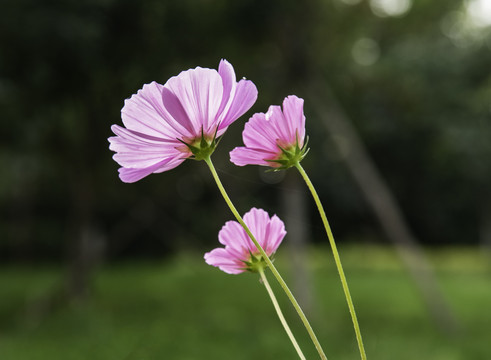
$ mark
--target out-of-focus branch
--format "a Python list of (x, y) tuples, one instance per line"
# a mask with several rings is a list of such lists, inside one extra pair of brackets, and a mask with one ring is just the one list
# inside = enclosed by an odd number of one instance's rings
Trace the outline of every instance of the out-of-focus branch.
[(432, 268), (423, 250), (414, 237), (394, 196), (369, 155), (357, 131), (353, 125), (326, 82), (308, 88), (308, 96), (315, 114), (323, 123), (339, 150), (345, 163), (373, 211), (386, 235), (393, 243), (397, 251), (418, 287), (428, 307), (431, 314), (442, 329), (447, 332), (452, 333), (457, 330), (458, 325), (440, 290)]
[(281, 199), (286, 223), (288, 224), (288, 237), (290, 253), (293, 282), (293, 286), (299, 302), (306, 313), (311, 312), (314, 306), (312, 292), (311, 281), (307, 265), (308, 231), (308, 221), (306, 199), (306, 194), (301, 180), (298, 175), (292, 171), (288, 172), (281, 188)]

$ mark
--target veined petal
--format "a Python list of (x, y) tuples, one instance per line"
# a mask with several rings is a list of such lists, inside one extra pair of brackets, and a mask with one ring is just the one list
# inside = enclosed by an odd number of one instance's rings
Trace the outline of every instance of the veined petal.
[(271, 152), (277, 153), (281, 150), (277, 146), (278, 136), (274, 124), (269, 121), (263, 113), (255, 113), (245, 125), (244, 130), (242, 134), (244, 143), (249, 148), (262, 149)]
[(244, 256), (248, 256), (249, 252), (255, 249), (252, 242), (247, 234), (240, 224), (236, 221), (228, 221), (221, 229), (218, 235), (219, 242), (229, 248), (236, 252), (236, 256), (243, 258)]
[[(306, 149), (302, 149), (304, 145), (305, 129), (305, 117), (303, 111), (304, 100), (292, 95), (284, 99), (283, 104), (283, 110), (278, 106), (270, 106), (267, 113), (257, 113), (253, 115), (245, 125), (242, 135), (245, 146), (234, 149), (230, 154), (232, 163), (241, 166), (249, 164), (254, 165), (263, 165), (285, 169), (294, 165), (295, 162), (300, 161), (306, 154)], [(280, 160), (284, 162), (271, 162), (265, 160)]]
[(222, 248), (217, 248), (207, 253), (203, 256), (207, 264), (217, 267), (221, 270), (227, 273), (232, 274), (238, 274), (246, 271), (243, 269), (245, 265), (239, 260), (233, 256), (230, 255), (228, 251)]
[(283, 147), (288, 147), (295, 143), (295, 135), (293, 135), (288, 122), (279, 106), (271, 106), (265, 117), (269, 119), (269, 123), (273, 130), (276, 134), (276, 144), (277, 144)]
[(198, 68), (181, 72), (178, 76), (170, 78), (164, 86), (168, 91), (164, 91), (162, 95), (163, 102), (169, 112), (174, 118), (174, 119), (191, 132), (194, 137), (200, 136), (202, 129), (207, 133), (214, 130), (218, 124), (217, 121), (217, 115), (223, 96), (223, 86), (222, 79), (216, 70), (208, 69), (197, 67)]
[(246, 112), (250, 109), (257, 99), (258, 93), (257, 89), (253, 82), (245, 79), (239, 81), (235, 90), (235, 93), (228, 107), (226, 107), (220, 119), (220, 129), (226, 128)]
[(184, 149), (185, 153), (178, 150), (184, 146), (176, 140), (169, 140), (157, 138), (120, 127), (117, 125), (112, 125), (112, 131), (119, 136), (109, 138), (110, 145), (110, 149), (117, 153), (112, 158), (122, 166), (128, 168), (135, 168), (142, 169), (156, 164), (167, 158), (172, 158), (177, 157), (186, 158), (192, 155)]
[(166, 171), (176, 167), (184, 161), (184, 159), (178, 158), (168, 158), (156, 164), (149, 167), (143, 168), (128, 168), (122, 167), (118, 170), (120, 178), (123, 182), (132, 183), (142, 179), (152, 173), (156, 173)]
[(219, 62), (218, 72), (222, 80), (223, 88), (223, 94), (222, 101), (219, 108), (218, 113), (220, 114), (224, 113), (224, 110), (227, 106), (227, 110), (235, 95), (235, 92), (237, 85), (235, 72), (233, 66), (229, 62), (224, 59)]
[[(153, 173), (153, 171), (152, 167), (144, 168), (145, 169), (126, 168), (122, 167), (118, 170), (119, 172), (119, 176), (122, 181), (126, 183), (133, 183), (140, 180), (145, 177)], [(157, 168), (159, 164), (157, 164), (153, 167)]]
[[(214, 150), (217, 143), (214, 139), (224, 134), (228, 125), (250, 108), (257, 97), (257, 91), (252, 83), (242, 81), (237, 83), (232, 65), (225, 60), (221, 60), (218, 71), (199, 67), (182, 72), (177, 76), (171, 78), (163, 85), (153, 82), (145, 85), (135, 94), (126, 100), (121, 112), (124, 127), (114, 125), (112, 129), (116, 136), (109, 138), (110, 150), (115, 151), (114, 160), (121, 164), (120, 177), (127, 182), (134, 182), (151, 173), (166, 171), (178, 165), (193, 154), (199, 159)], [(203, 135), (209, 147), (203, 149), (202, 153), (196, 155), (197, 148), (193, 148), (193, 152), (184, 143), (192, 145), (199, 143)]]
[(174, 121), (165, 108), (162, 99), (162, 95), (163, 85), (153, 82), (144, 86), (139, 91), (130, 98), (125, 100), (125, 104), (121, 111), (122, 121), (126, 128), (140, 133), (162, 138), (174, 139), (187, 134), (187, 130)]
[(291, 141), (295, 142), (298, 135), (299, 147), (302, 148), (304, 144), (305, 132), (305, 120), (306, 120), (303, 109), (304, 104), (304, 100), (294, 95), (290, 95), (284, 99), (283, 104), (283, 114), (284, 114), (289, 133), (291, 137)]
[(244, 215), (243, 219), (246, 224), (249, 228), (256, 239), (263, 248), (268, 239), (267, 238), (267, 226), (270, 219), (267, 212), (261, 209), (253, 208), (249, 212)]
[[(235, 221), (228, 221), (222, 228), (219, 233), (219, 241), (226, 247), (214, 249), (210, 252), (205, 254), (205, 259), (208, 264), (219, 267), (223, 271), (234, 274), (243, 272), (245, 268), (254, 271), (258, 269), (257, 266), (266, 266), (257, 262), (262, 261), (260, 253), (241, 225)], [(275, 252), (286, 233), (283, 223), (275, 214), (271, 219), (267, 212), (261, 209), (253, 208), (242, 217), (247, 226), (258, 242), (264, 249), (269, 256)], [(255, 265), (251, 265), (255, 261)]]
[(265, 237), (265, 243), (262, 245), (268, 256), (276, 252), (277, 249), (281, 243), (286, 234), (284, 223), (275, 215), (273, 215), (268, 223), (267, 231), (267, 235)]
[(272, 160), (276, 158), (278, 154), (259, 149), (253, 149), (245, 147), (237, 147), (230, 152), (230, 158), (231, 162), (238, 166), (255, 165), (272, 166), (273, 164), (265, 160)]
[(186, 159), (179, 155), (175, 155), (177, 156), (166, 158), (164, 163), (159, 167), (152, 172), (154, 173), (161, 173), (172, 169), (176, 167), (186, 160)]
[(257, 98), (257, 87), (250, 81), (243, 79), (236, 83), (236, 76), (232, 65), (226, 60), (222, 59), (219, 65), (218, 72), (222, 79), (223, 85), (223, 98), (218, 112), (219, 116), (219, 130), (225, 129), (232, 123), (245, 113), (255, 102)]
[(163, 138), (141, 133), (137, 131), (124, 128), (118, 125), (112, 125), (111, 129), (117, 137), (112, 137), (108, 139), (110, 143), (114, 142), (118, 139), (122, 139), (127, 141), (129, 143), (144, 145), (162, 145), (167, 144), (170, 146), (174, 146), (181, 143), (176, 139)]

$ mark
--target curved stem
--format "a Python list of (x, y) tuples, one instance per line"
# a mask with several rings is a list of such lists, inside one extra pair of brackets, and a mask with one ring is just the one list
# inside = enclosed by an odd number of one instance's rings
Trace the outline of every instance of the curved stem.
[(303, 178), (313, 197), (318, 209), (328, 237), (333, 253), (336, 266), (340, 277), (346, 300), (347, 301), (353, 324), (359, 348), (361, 359), (365, 360), (367, 359), (359, 326), (356, 314), (345, 275), (333, 235), (320, 199), (313, 185), (302, 166), (298, 162), (294, 165), (298, 170)]
[(264, 250), (255, 238), (247, 226), (231, 201), (222, 184), (215, 169), (210, 157), (204, 158), (204, 160), (208, 166), (219, 189), (225, 201), (235, 217), (244, 229), (262, 255), (268, 266), (291, 302), (300, 317), (322, 360), (328, 360), (311, 326), (301, 308), (290, 290), (278, 271), (269, 258)]
[(306, 360), (306, 359), (300, 348), (283, 315), (280, 307), (275, 296), (273, 291), (268, 282), (265, 274), (263, 268), (259, 268), (259, 273), (262, 281), (270, 297), (274, 307), (281, 322), (286, 332), (297, 352), (301, 360)]

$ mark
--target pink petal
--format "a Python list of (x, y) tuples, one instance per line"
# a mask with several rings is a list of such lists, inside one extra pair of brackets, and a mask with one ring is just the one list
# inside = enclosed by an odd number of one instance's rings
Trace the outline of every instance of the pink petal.
[(275, 215), (271, 219), (267, 212), (261, 209), (253, 208), (243, 216), (244, 222), (245, 222), (258, 242), (268, 255), (269, 256), (275, 252), (286, 234), (283, 222)]
[(222, 79), (223, 89), (223, 96), (218, 113), (221, 114), (223, 113), (225, 108), (229, 108), (232, 101), (234, 97), (237, 85), (235, 72), (233, 66), (229, 62), (224, 59), (223, 58), (220, 62), (218, 69), (218, 73)]
[(220, 125), (219, 130), (225, 129), (252, 107), (257, 98), (257, 88), (252, 82), (244, 79), (236, 83), (236, 76), (232, 65), (226, 60), (222, 59), (219, 65), (218, 71), (223, 81), (223, 97), (219, 112), (220, 116), (219, 121)]
[(265, 160), (271, 160), (276, 158), (278, 154), (269, 152), (259, 149), (254, 149), (243, 147), (237, 147), (230, 152), (230, 158), (231, 162), (238, 166), (252, 165), (275, 166), (275, 164)]
[[(236, 274), (244, 271), (246, 264), (251, 258), (251, 253), (258, 256), (259, 252), (254, 244), (240, 224), (235, 221), (228, 221), (222, 228), (219, 233), (219, 241), (226, 247), (214, 249), (210, 252), (205, 254), (205, 259), (208, 264), (219, 267), (223, 271)], [(286, 233), (283, 222), (275, 215), (270, 219), (268, 213), (261, 209), (253, 208), (242, 217), (247, 226), (258, 242), (264, 249), (268, 255), (273, 254), (276, 250), (284, 237)]]
[[(267, 235), (266, 230), (269, 222), (269, 218), (268, 213), (261, 209), (253, 208), (248, 212), (244, 215), (243, 219), (246, 224), (260, 245), (264, 248), (264, 245), (267, 240)], [(257, 250), (255, 246), (254, 245), (254, 249)]]
[(236, 148), (230, 153), (231, 161), (238, 166), (250, 165), (263, 165), (277, 168), (279, 164), (266, 161), (280, 158), (282, 154), (281, 148), (287, 149), (297, 144), (297, 139), (300, 147), (304, 146), (305, 128), (305, 117), (303, 111), (304, 100), (292, 95), (285, 98), (283, 102), (283, 110), (278, 106), (270, 106), (267, 113), (257, 113), (252, 116), (246, 124), (242, 134), (245, 147), (240, 147)]
[(275, 215), (273, 215), (268, 224), (267, 233), (263, 247), (266, 252), (268, 256), (276, 252), (277, 249), (281, 243), (286, 234), (284, 223)]
[(224, 245), (237, 257), (243, 259), (243, 260), (249, 257), (249, 251), (256, 250), (252, 243), (247, 234), (240, 224), (236, 221), (228, 221), (222, 228), (218, 234), (219, 242)]
[(276, 136), (275, 141), (276, 144), (280, 144), (283, 146), (288, 146), (288, 144), (291, 144), (291, 136), (288, 125), (284, 117), (280, 106), (270, 106), (265, 116), (269, 123), (271, 130)]
[(286, 123), (288, 124), (289, 130), (288, 130), (291, 135), (293, 142), (296, 142), (296, 134), (298, 131), (298, 136), (299, 146), (303, 147), (304, 143), (305, 131), (305, 117), (303, 109), (304, 104), (304, 100), (294, 95), (290, 95), (284, 99), (283, 104), (283, 113), (286, 119)]
[(213, 132), (218, 124), (217, 119), (217, 115), (223, 96), (223, 86), (222, 79), (216, 70), (208, 69), (198, 68), (181, 72), (178, 76), (170, 78), (164, 86), (168, 91), (164, 91), (162, 95), (163, 101), (167, 109), (174, 119), (192, 133), (194, 137), (201, 135), (202, 128), (207, 133)]
[(244, 143), (246, 147), (256, 149), (261, 149), (268, 152), (275, 153), (280, 153), (281, 151), (277, 146), (278, 136), (274, 124), (267, 120), (265, 114), (261, 113), (256, 113), (248, 121), (245, 126), (242, 134)]
[(123, 167), (132, 168), (146, 168), (164, 160), (162, 159), (177, 157), (186, 158), (192, 155), (184, 148), (182, 153), (179, 149), (184, 146), (176, 140), (171, 141), (169, 140), (156, 138), (148, 135), (138, 133), (134, 131), (123, 128), (114, 124), (111, 128), (117, 136), (108, 138), (110, 145), (110, 149), (117, 153), (112, 158)]
[(174, 168), (180, 164), (184, 161), (184, 159), (176, 158), (168, 158), (161, 162), (149, 167), (145, 168), (128, 168), (122, 167), (118, 170), (121, 180), (126, 183), (132, 183), (142, 179), (152, 173), (157, 172), (155, 173), (166, 171)]
[(176, 167), (192, 154), (181, 141), (188, 142), (197, 140), (203, 134), (209, 136), (214, 135), (221, 136), (226, 130), (228, 125), (250, 108), (257, 97), (257, 90), (251, 82), (241, 81), (237, 83), (232, 65), (225, 60), (221, 60), (218, 71), (199, 67), (182, 72), (177, 76), (170, 78), (164, 86), (154, 82), (147, 84), (129, 99), (125, 101), (121, 114), (125, 128), (116, 125), (111, 128), (117, 136), (109, 138), (110, 149), (116, 152), (113, 158), (121, 165), (120, 176), (125, 182), (134, 182), (152, 173), (165, 171)]
[(240, 117), (246, 112), (250, 109), (257, 99), (258, 94), (257, 89), (253, 82), (243, 79), (238, 82), (235, 92), (235, 94), (229, 107), (223, 115), (222, 114), (220, 125), (220, 129), (226, 128)]
[(241, 273), (245, 271), (243, 268), (244, 264), (236, 259), (236, 258), (230, 255), (225, 249), (221, 248), (217, 248), (207, 253), (203, 256), (207, 264), (217, 267), (221, 270), (227, 273), (232, 274), (237, 274)]
[(187, 134), (186, 129), (173, 121), (163, 104), (162, 99), (162, 94), (163, 86), (155, 82), (147, 84), (129, 99), (125, 100), (125, 104), (121, 111), (122, 121), (126, 128), (140, 133), (162, 138), (174, 139), (183, 135), (181, 134)]

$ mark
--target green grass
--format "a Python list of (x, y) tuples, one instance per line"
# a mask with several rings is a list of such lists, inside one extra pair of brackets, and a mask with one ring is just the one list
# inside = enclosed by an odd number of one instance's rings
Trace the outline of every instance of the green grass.
[[(91, 295), (87, 301), (59, 306), (49, 313), (39, 307), (40, 300), (55, 289), (64, 277), (59, 269), (6, 267), (0, 268), (0, 360), (27, 360), (190, 359), (297, 359), (296, 355), (275, 314), (265, 291), (254, 274), (228, 275), (204, 264), (201, 254), (186, 253), (160, 264), (130, 264), (108, 265), (95, 274)], [(441, 290), (460, 325), (458, 331), (452, 334), (442, 330), (432, 319), (415, 286), (393, 252), (384, 247), (354, 246), (340, 250), (358, 315), (369, 360), (407, 360), (421, 359), (440, 360), (491, 360), (491, 276), (489, 261), (475, 249), (450, 249), (431, 252), (429, 256), (436, 269)], [(310, 251), (308, 266), (314, 301), (308, 316), (330, 360), (359, 359), (350, 318), (329, 249), (317, 248)], [(308, 336), (272, 277), (269, 276), (294, 332), (308, 359), (318, 358)], [(291, 286), (292, 269), (287, 266), (288, 251), (284, 247), (277, 256), (277, 265)]]

